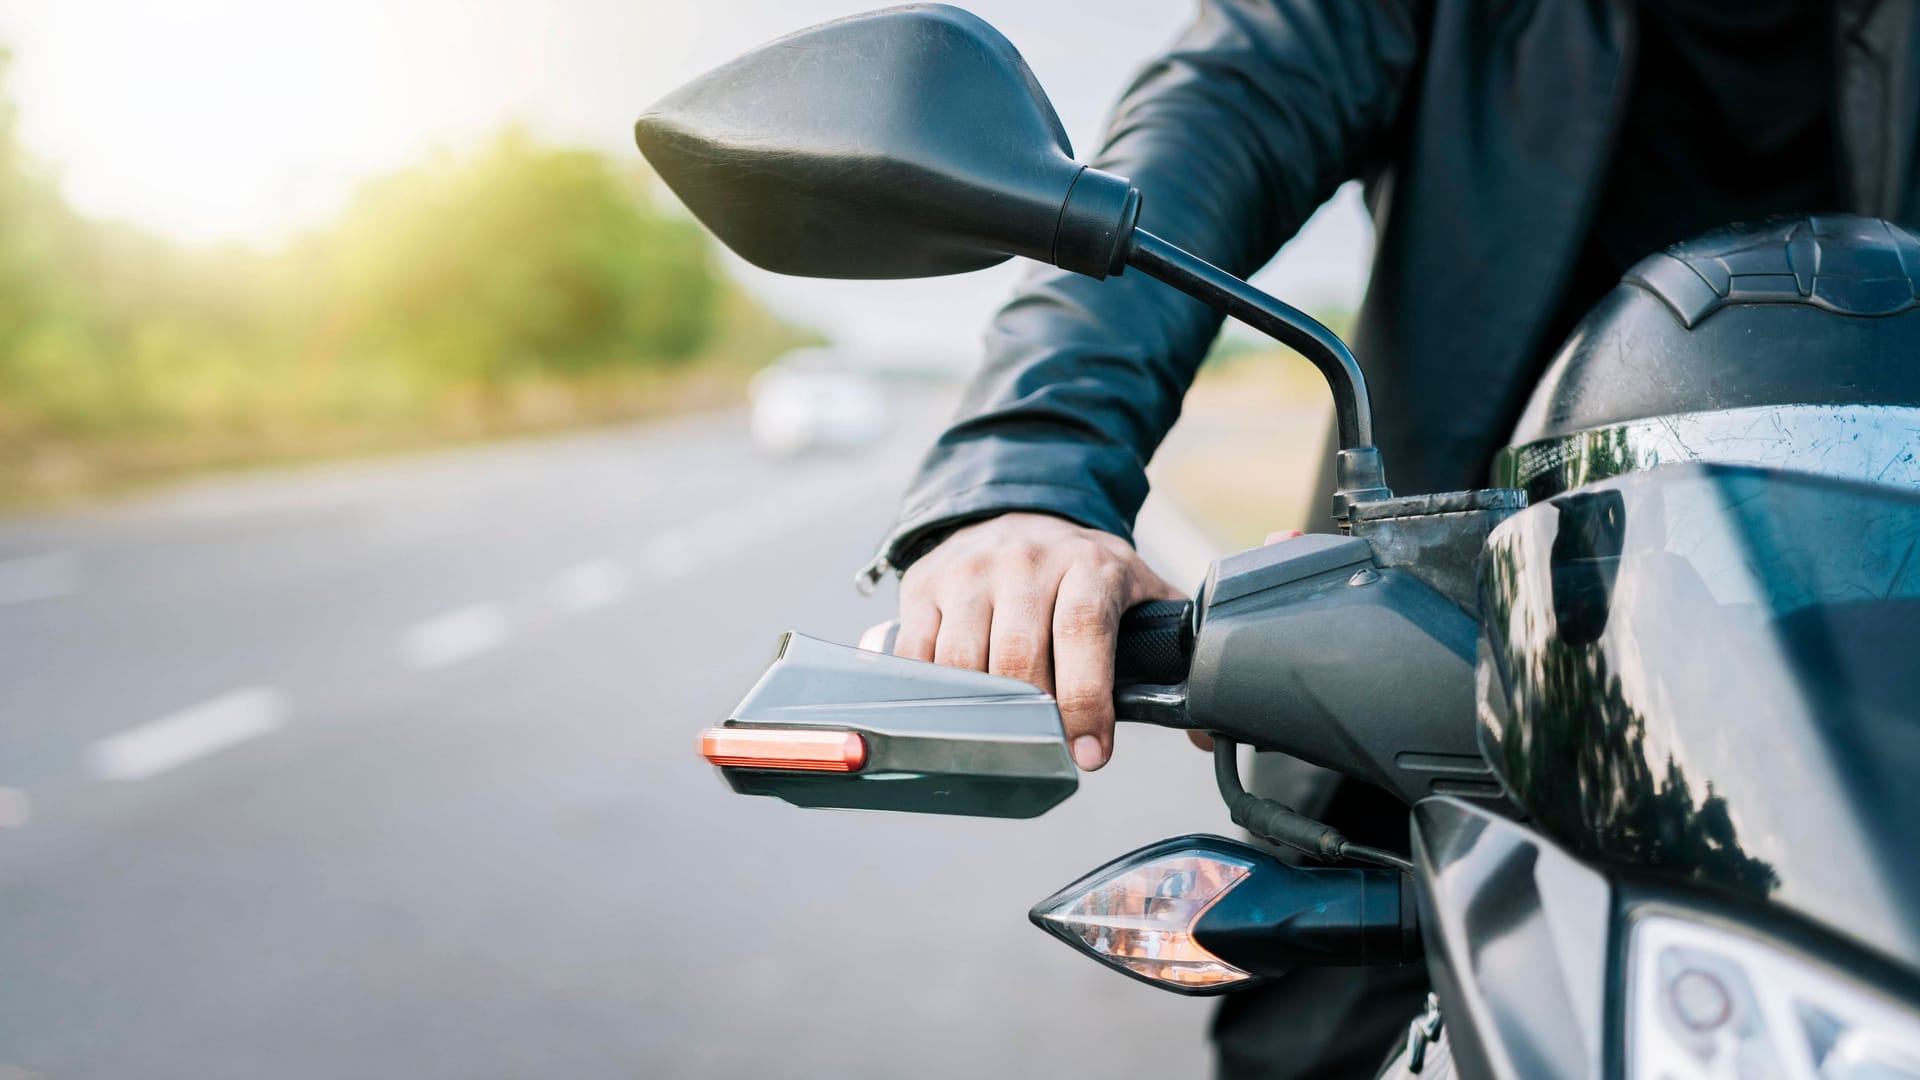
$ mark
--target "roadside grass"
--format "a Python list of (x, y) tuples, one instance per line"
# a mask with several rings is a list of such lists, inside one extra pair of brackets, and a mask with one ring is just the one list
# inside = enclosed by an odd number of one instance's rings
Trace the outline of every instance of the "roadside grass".
[(451, 391), (427, 408), (347, 423), (291, 416), (254, 423), (9, 438), (0, 433), (0, 510), (38, 510), (149, 488), (213, 472), (375, 456), (601, 426), (728, 407), (742, 403), (754, 366), (736, 363), (713, 363), (665, 370), (637, 369), (568, 377), (529, 377), (505, 385)]

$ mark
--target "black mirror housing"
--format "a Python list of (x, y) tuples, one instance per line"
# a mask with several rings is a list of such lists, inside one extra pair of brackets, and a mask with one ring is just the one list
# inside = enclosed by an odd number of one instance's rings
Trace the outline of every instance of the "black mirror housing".
[(1013, 45), (983, 20), (954, 7), (927, 4), (893, 8), (834, 21), (778, 39), (696, 79), (649, 108), (636, 123), (635, 138), (642, 153), (689, 209), (730, 248), (756, 266), (783, 274), (830, 278), (883, 279), (937, 276), (983, 269), (1017, 254), (1099, 277), (1122, 272), (1141, 198), (1126, 180), (1075, 163), (1065, 130), (1033, 75)]

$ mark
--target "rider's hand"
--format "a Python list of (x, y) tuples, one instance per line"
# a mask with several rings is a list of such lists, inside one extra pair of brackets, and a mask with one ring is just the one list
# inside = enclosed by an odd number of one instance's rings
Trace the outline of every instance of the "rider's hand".
[(896, 655), (1004, 675), (1034, 684), (1056, 696), (1075, 762), (1085, 771), (1100, 768), (1110, 757), (1114, 721), (1112, 699), (1117, 626), (1123, 610), (1147, 600), (1184, 598), (1186, 594), (1159, 577), (1123, 539), (1049, 515), (1013, 512), (960, 528), (912, 565), (902, 579)]

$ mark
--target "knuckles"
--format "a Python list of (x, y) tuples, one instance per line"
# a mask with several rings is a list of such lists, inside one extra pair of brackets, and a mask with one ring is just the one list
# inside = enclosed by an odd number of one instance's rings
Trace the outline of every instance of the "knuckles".
[(1053, 554), (1046, 545), (1029, 539), (1020, 541), (1003, 548), (998, 553), (998, 560), (1001, 565), (1012, 569), (1028, 571), (1039, 571), (1045, 568), (1052, 559)]
[(1097, 599), (1064, 602), (1055, 610), (1054, 631), (1057, 637), (1080, 639), (1111, 635), (1116, 623), (1116, 605)]
[(990, 646), (996, 667), (1004, 668), (1010, 675), (1016, 669), (1029, 672), (1042, 664), (1046, 658), (1049, 650), (1049, 644), (1038, 636), (1027, 631), (995, 631)]
[(1082, 684), (1071, 687), (1061, 687), (1057, 693), (1056, 701), (1064, 717), (1099, 723), (1105, 719), (1105, 713), (1111, 706), (1111, 692), (1105, 688)]
[(1035, 606), (1038, 597), (1058, 587), (1071, 573), (1089, 598), (1078, 602), (1062, 598), (1054, 615), (1055, 632), (1082, 635), (1106, 632), (1143, 575), (1135, 549), (1119, 537), (1052, 518), (1011, 513), (958, 531), (908, 569), (901, 582), (902, 608), (927, 606), (951, 612), (989, 596), (993, 606)]
[(1102, 733), (1112, 722), (1111, 686), (1088, 670), (1059, 671), (1053, 663), (1056, 642), (1073, 642), (1079, 654), (1092, 644), (1110, 642), (1128, 597), (1155, 581), (1130, 544), (1119, 537), (1044, 515), (1011, 513), (960, 529), (915, 563), (902, 578), (900, 594), (903, 617), (897, 649), (927, 655), (947, 665), (995, 672), (1035, 683), (1063, 675), (1068, 681), (1056, 688), (1056, 699), (1071, 734)]
[(955, 634), (950, 636), (943, 633), (935, 648), (935, 661), (941, 664), (966, 669), (985, 671), (987, 666), (987, 657), (983, 642), (975, 642), (970, 635)]

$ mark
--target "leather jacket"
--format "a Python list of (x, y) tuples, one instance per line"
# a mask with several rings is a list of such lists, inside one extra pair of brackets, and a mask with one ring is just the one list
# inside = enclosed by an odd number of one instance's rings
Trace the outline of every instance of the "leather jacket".
[[(1376, 435), (1391, 486), (1401, 495), (1480, 486), (1555, 343), (1541, 340), (1583, 242), (1632, 69), (1636, 22), (1633, 0), (1202, 0), (1198, 18), (1168, 52), (1149, 63), (1118, 104), (1096, 166), (1131, 179), (1144, 196), (1141, 225), (1244, 278), (1260, 267), (1344, 181), (1362, 178), (1377, 231), (1377, 252), (1354, 343), (1372, 391)], [(1102, 282), (1045, 267), (1031, 274), (986, 331), (986, 358), (951, 425), (928, 452), (873, 570), (903, 569), (956, 526), (1009, 510), (1040, 510), (1126, 537), (1148, 490), (1144, 466), (1168, 430), (1222, 319), (1207, 307), (1137, 272)], [(1841, 0), (1837, 4), (1836, 125), (1846, 210), (1909, 222), (1920, 207), (1913, 166), (1920, 74), (1913, 66), (1920, 16), (1908, 0)]]

